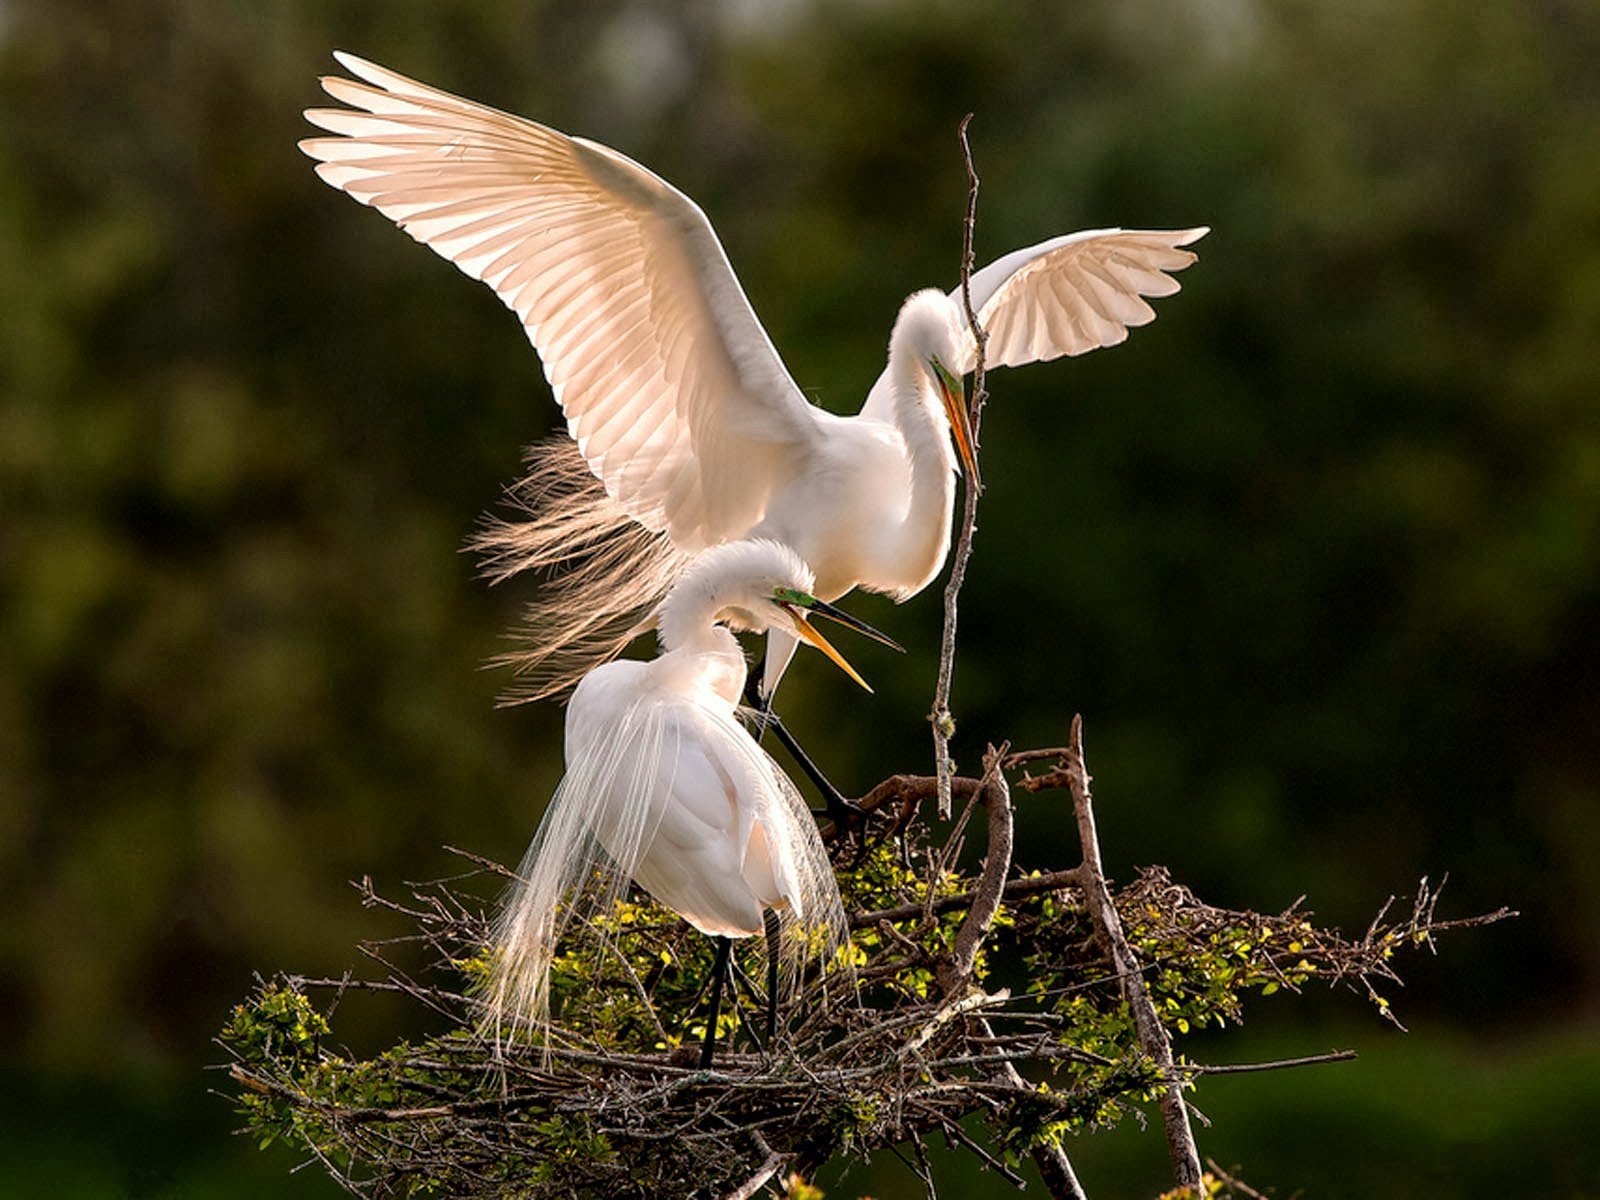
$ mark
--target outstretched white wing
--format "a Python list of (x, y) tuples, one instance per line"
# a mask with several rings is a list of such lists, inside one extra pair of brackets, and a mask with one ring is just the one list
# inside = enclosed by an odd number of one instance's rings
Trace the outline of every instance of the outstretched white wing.
[[(987, 335), (986, 367), (1014, 366), (1082, 353), (1124, 341), (1129, 327), (1150, 323), (1156, 313), (1142, 297), (1162, 297), (1179, 291), (1180, 283), (1169, 275), (1197, 261), (1195, 253), (1184, 248), (1209, 232), (1206, 226), (1177, 231), (1091, 230), (1058, 237), (1008, 254), (975, 273), (970, 280), (971, 303)], [(964, 374), (975, 367), (975, 346), (969, 338), (958, 370)], [(960, 306), (960, 288), (949, 293)]]
[(797, 470), (816, 433), (814, 412), (797, 388), (758, 321), (707, 218), (694, 202), (644, 167), (611, 149), (431, 88), (346, 53), (335, 58), (360, 81), (325, 77), (323, 89), (350, 108), (307, 110), (307, 120), (335, 135), (300, 142), (324, 180), (389, 216), (406, 232), (490, 287), (519, 315), (582, 453), (611, 496), (652, 532), (664, 530), (687, 552), (743, 533), (759, 521), (771, 493)]

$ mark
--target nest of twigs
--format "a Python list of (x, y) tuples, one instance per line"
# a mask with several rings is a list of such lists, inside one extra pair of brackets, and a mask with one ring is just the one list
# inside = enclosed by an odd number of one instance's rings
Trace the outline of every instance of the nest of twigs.
[[(464, 879), (415, 886), (407, 902), (383, 898), (364, 880), (363, 899), (409, 918), (434, 965), (420, 979), (394, 965), (394, 942), (365, 946), (381, 977), (308, 980), (287, 975), (260, 985), (222, 1034), (247, 1124), (262, 1141), (286, 1140), (318, 1160), (351, 1193), (369, 1195), (665, 1197), (800, 1192), (799, 1181), (839, 1154), (897, 1153), (931, 1186), (925, 1141), (935, 1135), (1021, 1185), (1020, 1167), (1031, 1157), (1052, 1195), (1080, 1195), (1065, 1151), (1072, 1135), (1156, 1104), (1184, 1186), (1202, 1187), (1183, 1093), (1212, 1068), (1173, 1054), (1173, 1036), (1240, 1019), (1244, 998), (1321, 980), (1353, 986), (1393, 1019), (1380, 987), (1395, 980), (1392, 953), (1453, 926), (1487, 923), (1505, 913), (1445, 922), (1433, 915), (1438, 893), (1423, 880), (1408, 914), (1389, 920), (1388, 905), (1358, 939), (1317, 928), (1298, 906), (1273, 916), (1209, 907), (1156, 867), (1113, 894), (1102, 877), (1076, 723), (1071, 749), (988, 756), (984, 778), (954, 781), (961, 812), (937, 842), (922, 811), (936, 791), (933, 778), (893, 776), (864, 798), (865, 827), (831, 842), (852, 927), (852, 964), (807, 978), (772, 1045), (760, 1037), (758, 969), (726, 1019), (714, 1070), (697, 1069), (698, 994), (710, 972), (705, 941), (646, 899), (628, 902), (602, 938), (579, 932), (556, 968), (557, 1028), (547, 1045), (501, 1046), (480, 1034), (474, 988), (486, 969), (492, 915)], [(1065, 871), (1022, 873), (1011, 860), (1011, 787), (1069, 790), (1084, 846), (1084, 862)], [(444, 1032), (364, 1060), (336, 1048), (330, 1018), (348, 989), (397, 992), (425, 1008)], [(987, 814), (986, 856), (976, 873), (958, 866), (972, 813)], [(504, 870), (474, 857), (475, 873), (499, 883)], [(1036, 760), (1054, 764), (1043, 776), (1013, 775)], [(1335, 1053), (1255, 1069), (1335, 1060)]]

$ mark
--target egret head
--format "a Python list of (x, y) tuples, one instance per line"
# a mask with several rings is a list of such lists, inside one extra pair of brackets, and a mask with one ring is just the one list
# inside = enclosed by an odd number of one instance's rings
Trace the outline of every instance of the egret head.
[(720, 545), (703, 552), (682, 575), (662, 606), (660, 621), (662, 640), (668, 648), (685, 644), (694, 628), (719, 623), (737, 631), (760, 632), (776, 628), (818, 648), (862, 687), (872, 689), (810, 622), (811, 616), (827, 617), (897, 649), (903, 649), (889, 637), (811, 594), (814, 574), (793, 549), (771, 540), (754, 539)]
[(789, 631), (821, 651), (851, 678), (867, 691), (873, 690), (822, 634), (810, 624), (809, 617), (813, 615), (826, 617), (902, 652), (903, 647), (879, 631), (856, 618), (802, 590), (780, 586), (772, 593), (772, 602), (787, 615)]
[(955, 300), (936, 289), (926, 289), (913, 294), (903, 304), (891, 338), (891, 355), (897, 350), (908, 352), (930, 382), (954, 437), (961, 461), (973, 486), (981, 486), (974, 448), (971, 424), (962, 376), (956, 367), (970, 355), (964, 352), (968, 337), (965, 320)]

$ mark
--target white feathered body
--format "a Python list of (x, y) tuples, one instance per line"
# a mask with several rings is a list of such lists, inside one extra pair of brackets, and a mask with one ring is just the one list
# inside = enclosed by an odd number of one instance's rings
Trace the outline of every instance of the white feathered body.
[(831, 602), (857, 586), (902, 600), (921, 590), (937, 574), (948, 551), (955, 486), (955, 458), (945, 437), (929, 436), (926, 452), (932, 461), (918, 471), (904, 430), (871, 415), (843, 418), (822, 414), (829, 431), (826, 455), (818, 455), (801, 481), (779, 490), (749, 536), (769, 538), (790, 546), (816, 571), (815, 595)]
[(518, 1027), (543, 1027), (548, 1017), (550, 968), (564, 933), (574, 921), (591, 921), (600, 939), (631, 879), (707, 935), (741, 938), (764, 932), (766, 912), (778, 914), (780, 986), (792, 992), (806, 962), (827, 962), (846, 936), (842, 901), (815, 821), (795, 787), (735, 716), (748, 674), (743, 651), (727, 626), (763, 630), (782, 614), (770, 599), (778, 588), (810, 592), (812, 573), (790, 548), (772, 541), (743, 541), (710, 548), (681, 573), (659, 611), (662, 654), (650, 661), (618, 660), (593, 668), (581, 679), (568, 704), (565, 734), (566, 770), (524, 858), (496, 930), (498, 953), (486, 995), (488, 1023), (498, 1037)]
[[(392, 217), (405, 231), (489, 286), (518, 316), (540, 359), (578, 454), (538, 451), (529, 463), (570, 489), (526, 522), (494, 522), (475, 541), (494, 574), (577, 564), (531, 612), (534, 637), (521, 662), (532, 698), (565, 690), (587, 667), (616, 654), (649, 620), (681, 562), (709, 546), (768, 536), (794, 548), (817, 574), (817, 595), (830, 600), (857, 586), (905, 599), (924, 588), (941, 569), (949, 546), (953, 491), (950, 423), (934, 397), (931, 358), (958, 377), (974, 369), (977, 346), (955, 293), (918, 292), (905, 301), (890, 338), (888, 366), (856, 417), (836, 417), (807, 402), (757, 319), (703, 210), (666, 181), (615, 150), (446, 93), (350, 55), (338, 56), (357, 79), (327, 78), (322, 84), (347, 107), (309, 110), (308, 119), (332, 135), (301, 142), (324, 180)], [(1208, 232), (1199, 228), (1157, 231), (1098, 229), (1056, 237), (1004, 256), (970, 276), (970, 302), (986, 334), (988, 367), (1019, 365), (1114, 345), (1156, 315), (1145, 299), (1178, 291), (1173, 275), (1196, 259), (1185, 247)]]
[(744, 658), (732, 636), (718, 629), (729, 643), (728, 654), (674, 651), (648, 662), (620, 660), (596, 668), (583, 679), (570, 700), (565, 724), (568, 767), (613, 758), (619, 767), (597, 778), (579, 801), (588, 812), (591, 830), (617, 866), (659, 900), (709, 936), (745, 937), (762, 933), (764, 909), (784, 911), (805, 920), (806, 890), (794, 848), (802, 844), (822, 853), (815, 824), (789, 781), (736, 720), (735, 703), (744, 683)]

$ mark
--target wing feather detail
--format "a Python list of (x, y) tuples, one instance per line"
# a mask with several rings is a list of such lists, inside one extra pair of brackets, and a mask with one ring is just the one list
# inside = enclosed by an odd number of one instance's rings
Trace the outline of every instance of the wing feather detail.
[(772, 492), (797, 473), (819, 437), (814, 411), (797, 388), (752, 310), (708, 219), (694, 202), (638, 163), (608, 148), (437, 90), (349, 54), (335, 56), (354, 78), (326, 77), (323, 90), (348, 108), (307, 110), (306, 118), (328, 134), (301, 142), (323, 180), (390, 217), (407, 233), (494, 290), (520, 318), (582, 453), (610, 496), (649, 531), (664, 531), (686, 552), (740, 535), (760, 520)]
[[(973, 306), (987, 334), (986, 366), (1017, 366), (1081, 353), (1123, 342), (1129, 329), (1152, 321), (1156, 313), (1144, 298), (1172, 295), (1181, 287), (1172, 274), (1196, 261), (1196, 254), (1184, 248), (1208, 233), (1206, 226), (1174, 231), (1099, 229), (1061, 236), (1004, 256), (974, 274), (969, 282)], [(975, 343), (968, 337), (959, 366), (964, 373), (973, 369), (976, 357)], [(960, 304), (959, 288), (950, 294)]]

